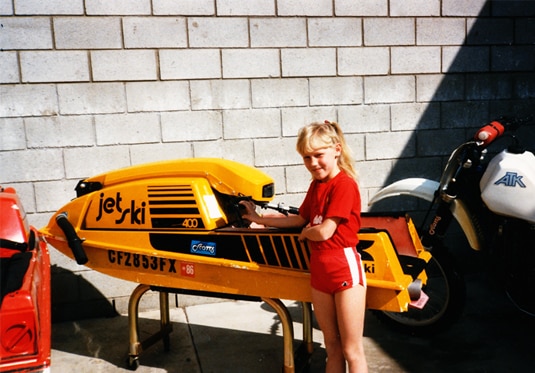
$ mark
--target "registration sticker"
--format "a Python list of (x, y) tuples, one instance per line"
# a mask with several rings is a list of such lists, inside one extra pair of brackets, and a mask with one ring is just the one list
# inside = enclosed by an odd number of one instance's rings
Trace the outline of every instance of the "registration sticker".
[(181, 270), (181, 275), (187, 277), (195, 277), (195, 264), (193, 263), (185, 262), (181, 262), (180, 266)]

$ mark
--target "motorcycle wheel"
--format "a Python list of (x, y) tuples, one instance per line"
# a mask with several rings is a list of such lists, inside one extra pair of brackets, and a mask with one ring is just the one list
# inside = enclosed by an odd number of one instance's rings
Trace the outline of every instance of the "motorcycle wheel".
[(503, 243), (500, 245), (498, 259), (495, 265), (499, 273), (503, 274), (502, 279), (506, 294), (514, 305), (521, 311), (531, 316), (535, 316), (535, 303), (533, 300), (533, 290), (535, 286), (535, 225), (519, 220), (513, 219), (509, 219), (510, 221), (505, 225)]
[(433, 249), (432, 258), (425, 268), (428, 278), (427, 284), (421, 289), (430, 297), (425, 306), (421, 309), (410, 307), (407, 312), (392, 312), (373, 310), (373, 314), (384, 324), (396, 330), (414, 335), (428, 335), (443, 330), (457, 320), (460, 316), (464, 307), (466, 290), (464, 280), (451, 255), (445, 250)]

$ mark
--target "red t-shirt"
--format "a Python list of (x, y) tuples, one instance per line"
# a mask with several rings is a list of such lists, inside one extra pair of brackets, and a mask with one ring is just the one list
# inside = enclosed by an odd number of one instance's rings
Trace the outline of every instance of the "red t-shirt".
[(325, 241), (309, 241), (311, 249), (342, 249), (348, 247), (356, 247), (358, 240), (357, 233), (360, 228), (361, 221), (360, 217), (361, 207), (361, 202), (360, 195), (357, 183), (342, 170), (332, 179), (327, 182), (321, 182), (314, 179), (310, 185), (304, 200), (299, 210), (300, 215), (312, 226), (321, 224), (326, 218), (341, 218), (340, 222), (335, 232), (331, 238)]

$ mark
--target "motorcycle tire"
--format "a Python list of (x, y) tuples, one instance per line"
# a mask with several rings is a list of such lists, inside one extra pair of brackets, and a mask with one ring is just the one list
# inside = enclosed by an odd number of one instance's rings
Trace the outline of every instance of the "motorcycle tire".
[(422, 289), (430, 298), (422, 309), (410, 307), (407, 312), (392, 312), (375, 310), (371, 311), (382, 323), (395, 330), (413, 335), (427, 335), (440, 332), (458, 320), (464, 308), (466, 291), (464, 279), (453, 258), (444, 248), (439, 251), (436, 247), (432, 253), (432, 258), (426, 266), (428, 280)]
[(499, 279), (503, 286), (508, 297), (515, 306), (519, 310), (530, 316), (535, 316), (535, 303), (533, 300), (533, 290), (535, 286), (535, 225), (521, 220), (513, 219), (506, 219), (502, 229), (503, 234), (497, 252), (495, 267), (495, 271), (500, 274)]

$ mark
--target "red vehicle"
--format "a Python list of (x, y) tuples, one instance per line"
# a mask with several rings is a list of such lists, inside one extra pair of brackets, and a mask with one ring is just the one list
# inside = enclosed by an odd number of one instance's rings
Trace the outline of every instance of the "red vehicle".
[(0, 303), (0, 372), (49, 372), (51, 359), (51, 314), (50, 281), (50, 257), (46, 242), (40, 238), (37, 230), (28, 224), (25, 212), (15, 189), (0, 187)]

